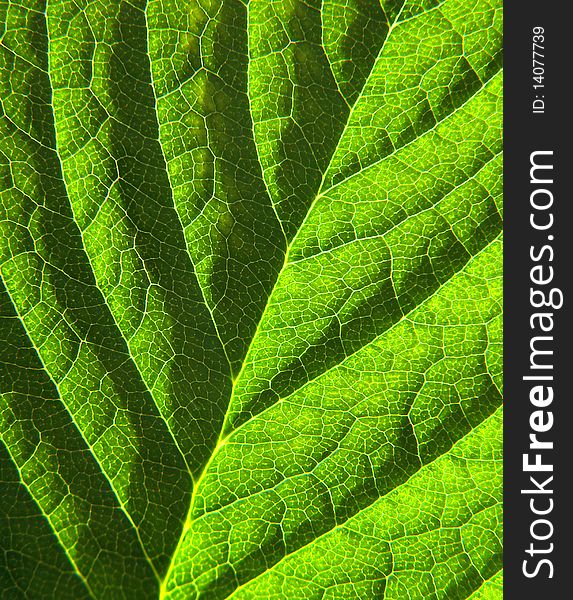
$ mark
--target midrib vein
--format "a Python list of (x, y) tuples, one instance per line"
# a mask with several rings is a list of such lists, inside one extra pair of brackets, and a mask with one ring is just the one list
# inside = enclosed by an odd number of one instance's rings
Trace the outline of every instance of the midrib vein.
[[(168, 594), (166, 586), (174, 566), (176, 558), (192, 521), (191, 516), (193, 512), (198, 491), (211, 463), (212, 463), (220, 448), (231, 434), (225, 435), (226, 428), (237, 383), (243, 374), (253, 343), (256, 338), (260, 326), (270, 302), (276, 284), (280, 279), (281, 275), (289, 263), (289, 252), (313, 207), (320, 196), (320, 192), (337, 148), (336, 146), (333, 151), (328, 164), (323, 173), (317, 193), (314, 198), (297, 233), (289, 243), (287, 242), (283, 263), (277, 275), (274, 286), (267, 298), (256, 328), (249, 343), (239, 372), (234, 379), (230, 396), (216, 445), (208, 460), (194, 484), (187, 518), (176, 548), (171, 558), (170, 563), (162, 582), (160, 596), (161, 600)], [(399, 18), (407, 1), (405, 0), (394, 22), (390, 27), (382, 43), (376, 59), (373, 64), (373, 69), (393, 29), (394, 25)], [(361, 98), (360, 93), (348, 114), (346, 124), (338, 140), (341, 139), (351, 117), (354, 108)], [(265, 172), (261, 164), (262, 178), (276, 215), (275, 206), (266, 181)], [(249, 29), (247, 36), (248, 43), (247, 56), (251, 57)], [(247, 4), (247, 23), (250, 23), (250, 4)], [(259, 157), (258, 148), (253, 130), (253, 140)], [(366, 85), (369, 78), (367, 78), (362, 89)], [(283, 231), (282, 221), (278, 219)], [(249, 106), (251, 105), (249, 95)]]
[[(220, 448), (237, 429), (226, 432), (232, 404), (236, 393), (237, 383), (243, 375), (254, 343), (276, 287), (276, 282), (267, 299), (256, 329), (251, 339), (240, 370), (233, 383), (233, 387), (218, 440), (215, 448), (199, 477), (194, 488), (187, 520), (176, 550), (173, 555), (162, 586), (162, 598), (167, 592), (165, 586), (173, 569), (175, 558), (192, 521), (191, 517), (202, 482)], [(277, 283), (289, 263), (289, 253), (313, 210), (318, 200), (328, 192), (333, 187), (337, 187), (349, 179), (350, 177), (328, 189), (324, 189), (325, 181), (337, 152), (339, 145), (337, 144), (332, 153), (328, 164), (324, 170), (318, 190), (301, 224), (286, 250), (283, 264), (277, 276)], [(362, 92), (358, 95), (348, 114), (346, 124), (339, 137), (339, 144), (351, 121), (355, 108), (361, 100), (363, 92), (371, 78), (377, 63), (396, 26), (400, 23), (400, 18), (407, 3), (407, 0), (402, 5), (394, 21), (390, 26), (376, 58), (373, 64), (372, 69), (362, 88)], [(477, 90), (473, 93), (458, 107), (435, 123), (433, 127), (402, 146), (394, 149), (392, 153), (384, 157), (377, 163), (390, 157), (403, 147), (415, 142), (439, 125), (453, 116), (485, 88), (486, 83), (495, 77), (497, 71)], [(405, 319), (420, 306), (418, 305), (404, 315), (386, 331), (379, 335), (384, 335)], [(466, 262), (464, 269), (483, 251), (498, 239), (498, 237), (479, 251)], [(245, 425), (263, 414), (276, 403), (269, 407), (245, 422), (240, 427)], [(435, 295), (448, 282), (444, 282), (431, 296), (425, 299), (422, 304)], [(288, 397), (310, 384), (312, 380), (286, 396)], [(321, 376), (339, 366), (340, 363), (320, 374)], [(344, 357), (344, 362), (363, 347), (348, 356)], [(421, 17), (426, 11), (412, 17), (412, 19)], [(263, 169), (263, 178), (266, 185), (266, 177)]]
[[(372, 340), (344, 358), (341, 362), (331, 367), (313, 379), (307, 381), (304, 385), (283, 397), (246, 421), (222, 439), (217, 447), (219, 447), (227, 443), (234, 434), (248, 425), (260, 419), (266, 414), (279, 404), (287, 401), (292, 397), (313, 384), (318, 380), (343, 365), (358, 353), (379, 342), (379, 340), (397, 328), (403, 323), (410, 320), (411, 316), (438, 295), (442, 289), (458, 276), (462, 275), (470, 265), (491, 247), (500, 241), (502, 234), (498, 234), (495, 238), (468, 259), (462, 268), (441, 284), (438, 288), (389, 327), (378, 335)], [(495, 384), (493, 376), (487, 372), (498, 392), (500, 391)], [(197, 518), (200, 518), (215, 511), (209, 511)], [(499, 310), (501, 314), (501, 304)], [(239, 501), (244, 498), (238, 498)]]
[[(289, 257), (290, 252), (296, 241), (298, 235), (303, 228), (309, 216), (321, 195), (321, 190), (338, 147), (338, 144), (333, 150), (329, 162), (324, 170), (318, 189), (301, 224), (292, 240), (287, 245), (283, 263), (279, 271), (273, 288), (268, 296), (256, 329), (252, 336), (240, 370), (234, 380), (231, 396), (219, 438), (219, 442), (223, 441), (225, 428), (228, 423), (229, 414), (237, 383), (240, 379), (248, 362), (249, 355), (254, 342), (257, 336), (259, 329), (269, 305), (275, 288), (283, 273), (286, 268), (290, 264)], [(394, 25), (398, 20), (407, 1), (405, 0), (394, 22), (389, 28), (385, 38), (382, 43), (376, 59), (373, 64), (371, 74), (379, 57), (380, 56), (393, 29)], [(348, 112), (346, 124), (339, 138), (339, 142), (351, 119), (354, 108), (362, 98), (360, 93), (355, 102)], [(267, 185), (264, 170), (261, 165), (265, 185)], [(362, 90), (367, 85), (369, 77), (365, 80)]]

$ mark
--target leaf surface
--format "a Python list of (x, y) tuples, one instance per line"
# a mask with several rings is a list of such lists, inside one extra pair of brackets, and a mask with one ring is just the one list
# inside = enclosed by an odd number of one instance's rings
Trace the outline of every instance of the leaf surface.
[(501, 3), (496, 0), (249, 0), (32, 0), (24, 4), (1, 0), (0, 88), (2, 99), (0, 157), (0, 487), (0, 585), (9, 598), (318, 599), (488, 599), (501, 597), (501, 414), (502, 140)]

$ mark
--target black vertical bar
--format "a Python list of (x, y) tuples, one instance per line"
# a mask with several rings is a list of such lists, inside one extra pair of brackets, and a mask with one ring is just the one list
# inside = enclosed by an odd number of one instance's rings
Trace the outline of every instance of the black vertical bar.
[[(573, 262), (573, 233), (569, 207), (573, 200), (573, 193), (569, 179), (573, 179), (572, 142), (571, 58), (573, 37), (566, 2), (506, 0), (504, 7), (504, 201), (505, 217), (504, 266), (504, 372), (505, 378), (504, 465), (504, 596), (507, 600), (535, 598), (557, 600), (572, 598), (573, 556), (573, 345), (571, 321)], [(551, 411), (554, 421), (553, 428), (537, 437), (554, 443), (554, 449), (530, 450), (531, 414), (538, 409), (530, 401), (530, 388), (542, 384), (553, 387), (554, 401), (543, 410), (546, 419)], [(531, 325), (531, 315), (538, 311), (553, 312), (554, 329), (544, 333), (555, 340), (543, 342), (555, 354), (545, 356), (544, 362), (553, 365), (552, 369), (531, 371), (530, 365), (532, 337), (543, 334)], [(560, 288), (564, 296), (564, 307), (536, 309), (531, 306), (531, 287), (546, 290)], [(539, 177), (551, 173), (552, 184), (534, 184), (530, 181), (531, 155), (535, 151), (553, 152), (539, 157), (537, 162), (554, 165), (552, 170), (538, 171)], [(553, 195), (553, 205), (545, 211), (532, 210), (530, 196), (537, 189), (548, 189)], [(542, 461), (553, 465), (553, 472), (523, 472), (523, 455), (528, 453), (532, 463), (538, 453)], [(530, 529), (535, 519), (548, 519), (554, 531), (547, 540), (536, 540)], [(549, 285), (537, 286), (531, 283), (531, 268), (542, 263), (544, 276), (554, 269), (554, 279)], [(551, 213), (555, 222), (549, 230), (535, 230), (530, 221), (532, 211), (539, 223)], [(553, 479), (545, 488), (553, 493), (528, 494), (521, 491), (535, 488), (531, 475), (540, 483), (553, 475)], [(534, 70), (533, 49), (543, 54), (543, 80), (536, 80), (542, 69)], [(537, 263), (530, 256), (531, 248), (536, 256), (544, 245), (552, 246), (554, 253), (553, 261), (549, 261), (549, 249)], [(538, 524), (534, 526), (534, 534), (542, 538), (552, 530), (546, 523)], [(532, 497), (536, 509), (547, 509), (552, 498), (554, 509), (546, 515), (534, 515), (530, 504)], [(554, 377), (554, 381), (537, 382), (522, 379), (535, 374)], [(539, 47), (533, 48), (535, 28), (543, 28), (543, 42), (536, 38)], [(550, 198), (549, 194), (541, 191), (535, 198)], [(531, 574), (538, 570), (535, 576), (527, 577), (524, 570)], [(533, 88), (541, 81), (544, 87)]]

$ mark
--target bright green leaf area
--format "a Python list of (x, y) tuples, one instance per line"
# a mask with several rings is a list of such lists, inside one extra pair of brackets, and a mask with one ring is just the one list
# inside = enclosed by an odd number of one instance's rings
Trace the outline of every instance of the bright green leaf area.
[(0, 597), (6, 600), (191, 600), (247, 599), (305, 600), (493, 600), (502, 598), (502, 269), (501, 0), (0, 0)]

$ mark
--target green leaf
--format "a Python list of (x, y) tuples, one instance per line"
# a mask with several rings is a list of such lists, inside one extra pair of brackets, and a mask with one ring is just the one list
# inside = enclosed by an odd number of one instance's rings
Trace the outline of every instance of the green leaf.
[(249, 0), (31, 0), (25, 3), (0, 0), (0, 181), (0, 587), (7, 598), (315, 599), (501, 599), (502, 240), (501, 7), (500, 0)]

